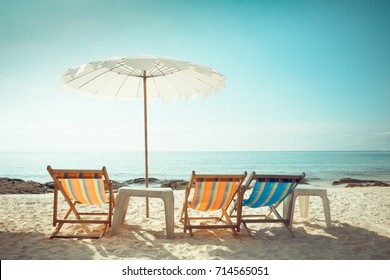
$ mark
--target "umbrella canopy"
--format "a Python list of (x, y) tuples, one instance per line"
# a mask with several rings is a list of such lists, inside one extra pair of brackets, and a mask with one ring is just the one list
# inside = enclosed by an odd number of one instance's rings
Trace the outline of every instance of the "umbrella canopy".
[(129, 56), (109, 59), (101, 61), (94, 61), (69, 70), (65, 72), (60, 81), (60, 86), (67, 88), (68, 86), (79, 90), (98, 95), (115, 96), (123, 98), (144, 98), (143, 79), (147, 78), (147, 99), (150, 100), (161, 98), (163, 102), (170, 102), (175, 100), (180, 96), (186, 100), (193, 98), (200, 92), (206, 97), (212, 93), (212, 90), (219, 92), (224, 85), (224, 76), (211, 68), (191, 63), (186, 61), (157, 57), (145, 56), (133, 57)]
[[(123, 99), (142, 99), (144, 104), (144, 127), (145, 149), (145, 184), (148, 188), (148, 148), (147, 125), (147, 102), (156, 100), (160, 98), (164, 102), (171, 102), (181, 97), (185, 100), (190, 100), (200, 94), (207, 98), (214, 91), (218, 93), (224, 86), (224, 76), (212, 68), (183, 61), (174, 59), (151, 56), (127, 56), (97, 61), (93, 61), (75, 68), (71, 68), (64, 73), (60, 80), (59, 87), (67, 90), (71, 89), (103, 96), (113, 96)], [(148, 201), (147, 199), (147, 216), (149, 216)]]

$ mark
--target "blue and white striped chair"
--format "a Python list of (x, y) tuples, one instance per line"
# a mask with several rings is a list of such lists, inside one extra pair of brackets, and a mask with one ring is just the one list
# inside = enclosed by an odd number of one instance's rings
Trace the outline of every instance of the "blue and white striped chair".
[[(250, 233), (246, 223), (282, 223), (289, 232), (292, 237), (294, 237), (290, 227), (290, 223), (289, 219), (291, 211), (293, 211), (292, 207), (292, 203), (288, 203), (288, 213), (285, 219), (283, 218), (276, 209), (294, 190), (297, 185), (302, 181), (305, 175), (303, 172), (300, 176), (280, 175), (262, 175), (252, 172), (241, 191), (241, 203), (238, 203), (235, 208), (239, 220)], [(256, 208), (268, 207), (270, 211), (267, 215), (245, 215), (244, 211), (245, 207)], [(244, 197), (246, 191), (250, 191), (252, 192), (248, 195)], [(271, 215), (272, 212), (276, 217), (272, 218)]]

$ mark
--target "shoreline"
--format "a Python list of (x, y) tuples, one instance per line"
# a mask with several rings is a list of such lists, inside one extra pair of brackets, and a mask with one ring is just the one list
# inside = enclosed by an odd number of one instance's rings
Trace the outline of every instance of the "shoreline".
[[(4, 177), (0, 177), (0, 195), (9, 194), (40, 194), (53, 192), (54, 185), (53, 181), (42, 183), (30, 180), (26, 181), (21, 179), (10, 178)], [(309, 185), (328, 188), (343, 188), (366, 187), (390, 187), (390, 182), (373, 180), (363, 180), (351, 178), (342, 178), (338, 181), (321, 181), (315, 180), (311, 181), (305, 180), (300, 184), (305, 185)], [(153, 188), (171, 188), (174, 190), (181, 190), (185, 189), (189, 181), (176, 179), (166, 180), (162, 180), (154, 178), (149, 178), (149, 186)], [(139, 186), (144, 184), (144, 178), (137, 178), (120, 182), (111, 180), (113, 184), (113, 191), (116, 192), (120, 187), (127, 186)]]

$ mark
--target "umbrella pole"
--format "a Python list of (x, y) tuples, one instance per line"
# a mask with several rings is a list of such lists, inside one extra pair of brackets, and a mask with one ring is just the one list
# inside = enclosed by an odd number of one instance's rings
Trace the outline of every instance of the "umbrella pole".
[[(145, 149), (145, 187), (148, 188), (149, 181), (148, 174), (148, 146), (147, 127), (147, 98), (146, 79), (146, 71), (143, 71), (143, 75), (144, 95), (144, 129)], [(146, 194), (146, 218), (149, 218), (149, 198)]]

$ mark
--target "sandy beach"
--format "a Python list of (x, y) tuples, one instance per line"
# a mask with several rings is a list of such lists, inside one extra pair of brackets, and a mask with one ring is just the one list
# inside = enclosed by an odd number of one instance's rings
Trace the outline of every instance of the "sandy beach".
[(193, 259), (209, 260), (228, 259), (315, 260), (351, 260), (390, 259), (390, 188), (384, 187), (343, 188), (328, 188), (328, 195), (331, 206), (332, 228), (326, 229), (321, 198), (311, 197), (309, 207), (309, 216), (306, 220), (300, 217), (297, 206), (293, 228), (295, 239), (291, 238), (283, 227), (276, 225), (265, 225), (255, 226), (255, 238), (250, 237), (243, 228), (236, 239), (229, 230), (196, 231), (193, 237), (183, 231), (183, 226), (178, 219), (185, 191), (174, 191), (175, 199), (175, 238), (171, 240), (166, 239), (163, 203), (160, 199), (150, 199), (151, 218), (145, 218), (145, 200), (141, 198), (131, 199), (125, 223), (120, 229), (118, 235), (112, 236), (109, 228), (103, 238), (96, 240), (58, 239), (50, 240), (49, 236), (53, 230), (52, 219), (53, 193), (42, 194), (0, 195), (0, 260), (26, 260), (35, 259), (40, 260), (53, 259), (57, 260), (78, 259), (88, 260), (145, 259), (161, 260), (172, 259), (188, 260)]

